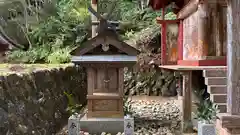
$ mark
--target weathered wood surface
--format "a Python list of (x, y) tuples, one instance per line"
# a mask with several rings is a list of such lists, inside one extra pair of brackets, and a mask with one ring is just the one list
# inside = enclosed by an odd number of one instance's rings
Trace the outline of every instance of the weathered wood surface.
[(228, 42), (227, 59), (228, 57), (227, 71), (228, 83), (227, 81), (228, 87), (227, 86), (228, 99), (228, 104), (227, 109), (230, 114), (235, 115), (240, 115), (240, 67), (240, 19), (239, 9), (240, 5), (240, 0), (229, 0), (228, 13), (228, 32), (227, 30), (228, 38)]
[(222, 6), (221, 8), (220, 4), (216, 3), (214, 7), (216, 15), (214, 18), (215, 19), (214, 22), (216, 23), (216, 27), (213, 28), (215, 28), (216, 38), (216, 56), (223, 56), (223, 36), (222, 38), (223, 34), (223, 26), (222, 24), (223, 20), (222, 15), (223, 17), (222, 10)]
[(207, 27), (209, 25), (208, 22), (208, 17), (209, 19), (208, 12), (209, 12), (208, 8), (208, 4), (209, 3), (205, 2), (198, 5), (198, 35), (197, 48), (198, 52), (197, 52), (199, 56), (199, 59), (202, 59), (206, 56), (208, 56), (208, 47), (209, 49), (208, 42), (209, 44), (208, 39), (208, 32), (207, 34), (208, 30)]
[(220, 116), (220, 117), (222, 121), (222, 126), (226, 128), (239, 128), (240, 126), (240, 121), (239, 123), (240, 119), (240, 116), (236, 115), (234, 116), (230, 115), (226, 115), (226, 113), (224, 116)]
[(197, 11), (199, 0), (191, 0), (190, 2), (186, 1), (187, 2), (189, 2), (183, 7), (185, 8), (181, 9), (177, 15), (177, 18), (180, 19), (184, 19), (193, 13)]
[(183, 112), (182, 116), (183, 128), (183, 132), (185, 133), (192, 132), (193, 129), (192, 124), (192, 116), (191, 118), (192, 112), (192, 71), (185, 71), (187, 72), (183, 72), (183, 99), (182, 108), (183, 106), (182, 110)]
[[(118, 88), (119, 96), (124, 96), (124, 68), (119, 68), (118, 73)], [(122, 102), (121, 104), (123, 104)]]
[(221, 5), (221, 4), (217, 2), (218, 3), (213, 3), (209, 4), (209, 10), (210, 16), (208, 22), (209, 20), (208, 32), (210, 36), (208, 36), (209, 42), (209, 55), (212, 56), (225, 56), (226, 53), (224, 53), (226, 45), (223, 44), (226, 43), (226, 34), (224, 34), (224, 31), (226, 31), (225, 23), (226, 24), (225, 20), (226, 12), (224, 12), (224, 9), (227, 8)]
[(103, 100), (107, 99), (111, 100), (122, 99), (123, 97), (118, 95), (118, 93), (95, 93), (92, 95), (87, 95), (87, 99), (92, 100), (92, 99)]
[(98, 69), (96, 73), (96, 79), (95, 77), (96, 83), (96, 88), (94, 90), (95, 93), (99, 92), (101, 93), (105, 92), (106, 93), (118, 93), (118, 69), (116, 68), (107, 68), (109, 69), (105, 68), (107, 69)]
[(94, 68), (88, 68), (87, 71), (87, 85), (88, 83), (87, 87), (88, 91), (88, 95), (92, 95), (93, 93), (94, 88), (95, 84), (94, 86), (95, 82), (95, 78), (94, 80), (95, 76), (95, 72)]
[(183, 25), (183, 56), (183, 60), (191, 60), (198, 59), (198, 56), (199, 58), (197, 51), (198, 53), (197, 45), (198, 47), (198, 27), (197, 29), (198, 23), (198, 13), (196, 12), (190, 16), (185, 19), (184, 18)]
[(222, 15), (223, 19), (222, 17), (223, 20), (222, 22), (223, 30), (223, 34), (222, 32), (223, 36), (223, 55), (226, 56), (227, 54), (227, 7), (223, 7), (222, 10), (223, 17)]
[(93, 103), (93, 111), (118, 111), (119, 106), (118, 105), (118, 100), (94, 100), (92, 101)]
[(98, 68), (94, 67), (96, 68), (87, 68), (88, 78), (88, 93), (87, 97), (88, 101), (88, 112), (87, 116), (90, 117), (99, 117), (103, 118), (105, 117), (109, 117), (114, 118), (112, 117), (118, 118), (123, 117), (123, 85), (124, 81), (123, 74), (123, 68)]

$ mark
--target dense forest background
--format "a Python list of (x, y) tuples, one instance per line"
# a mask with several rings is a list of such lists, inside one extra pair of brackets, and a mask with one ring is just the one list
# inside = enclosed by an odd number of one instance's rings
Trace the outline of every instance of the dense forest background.
[[(15, 48), (7, 53), (7, 61), (17, 63), (65, 63), (70, 62), (70, 53), (75, 47), (79, 46), (91, 36), (91, 30), (90, 15), (87, 8), (90, 4), (90, 0), (0, 0), (0, 29), (2, 35), (6, 35), (15, 43), (22, 47), (21, 49)], [(120, 33), (123, 40), (133, 40), (141, 35), (143, 29), (154, 28), (156, 32), (160, 32), (160, 26), (156, 24), (155, 18), (161, 15), (160, 11), (154, 11), (147, 6), (147, 2), (143, 0), (99, 0), (99, 6), (98, 11), (101, 13), (109, 12), (112, 3), (116, 1), (116, 7), (110, 17), (110, 20), (115, 20), (120, 21)], [(174, 19), (174, 15), (169, 9), (165, 17), (169, 19)]]

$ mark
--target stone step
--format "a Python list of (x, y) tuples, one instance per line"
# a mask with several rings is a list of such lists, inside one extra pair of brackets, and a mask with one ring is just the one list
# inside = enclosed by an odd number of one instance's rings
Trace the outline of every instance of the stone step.
[(204, 70), (203, 73), (203, 77), (226, 77), (227, 75), (227, 70), (225, 69), (214, 70), (216, 69), (212, 70)]
[(205, 84), (209, 86), (216, 85), (227, 85), (227, 78), (225, 77), (207, 77), (209, 78), (205, 78)]
[(225, 85), (210, 85), (212, 86), (208, 86), (208, 92), (211, 94), (227, 94), (227, 86)]
[(225, 103), (217, 103), (220, 113), (226, 113), (227, 111), (227, 104)]
[(215, 103), (227, 103), (227, 95), (225, 94), (211, 94), (210, 99)]

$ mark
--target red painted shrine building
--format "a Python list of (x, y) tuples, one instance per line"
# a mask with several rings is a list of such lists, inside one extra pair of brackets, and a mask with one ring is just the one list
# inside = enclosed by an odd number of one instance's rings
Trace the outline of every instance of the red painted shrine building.
[[(227, 27), (226, 26), (226, 13), (227, 5), (224, 0), (218, 0), (218, 4), (214, 0), (210, 0), (207, 2), (200, 0), (151, 0), (150, 5), (156, 10), (162, 9), (164, 13), (164, 8), (172, 2), (175, 2), (175, 7), (174, 11), (177, 15), (177, 20), (166, 20), (163, 18), (157, 18), (157, 22), (162, 25), (162, 41), (161, 47), (162, 51), (161, 64), (164, 65), (172, 65), (195, 66), (222, 66), (226, 65), (226, 41), (227, 37), (226, 32)], [(174, 24), (178, 26), (178, 41), (176, 45), (171, 45), (167, 44), (167, 30), (169, 26)], [(177, 56), (174, 55), (177, 54)]]
[[(239, 64), (240, 60), (238, 56), (240, 52), (240, 48), (236, 44), (240, 43), (239, 35), (240, 28), (238, 27), (240, 22), (240, 16), (235, 15), (239, 12), (239, 7), (240, 5), (239, 0), (150, 0), (150, 6), (156, 10), (162, 10), (162, 17), (157, 18), (157, 22), (161, 25), (161, 68), (170, 69), (170, 70), (179, 71), (183, 77), (181, 82), (183, 101), (183, 115), (182, 119), (184, 124), (189, 125), (189, 121), (192, 121), (191, 113), (192, 111), (192, 72), (196, 70), (203, 71), (203, 75), (211, 100), (217, 104), (218, 104), (220, 111), (220, 120), (217, 121), (217, 127), (220, 135), (225, 135), (240, 134), (240, 100), (239, 95), (240, 91), (239, 87), (240, 83), (238, 79), (240, 77)], [(164, 17), (164, 11), (167, 6), (173, 2), (175, 3), (173, 10), (177, 17), (175, 20), (166, 20)], [(168, 35), (169, 28), (173, 26), (177, 27), (177, 35), (176, 39), (171, 39)], [(190, 129), (193, 127), (187, 127), (185, 130)], [(168, 42), (172, 40), (176, 40), (176, 42)], [(227, 65), (227, 57), (229, 61)]]

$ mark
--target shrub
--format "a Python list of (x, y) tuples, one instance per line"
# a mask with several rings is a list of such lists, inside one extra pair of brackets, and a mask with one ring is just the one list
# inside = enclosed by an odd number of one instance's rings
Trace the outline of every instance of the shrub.
[(55, 51), (48, 56), (46, 62), (49, 63), (53, 64), (66, 63), (70, 62), (71, 55), (70, 54), (71, 48), (70, 50), (67, 46), (66, 48), (60, 49)]

